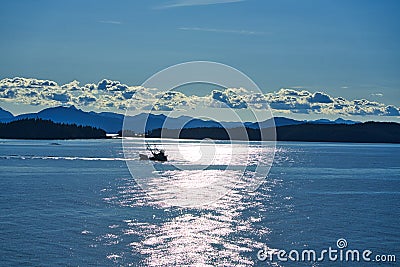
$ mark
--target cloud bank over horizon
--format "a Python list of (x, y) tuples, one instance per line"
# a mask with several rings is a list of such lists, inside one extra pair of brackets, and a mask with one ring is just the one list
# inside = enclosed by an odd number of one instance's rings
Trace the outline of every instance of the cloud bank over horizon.
[(170, 91), (163, 95), (153, 88), (144, 88), (140, 86), (129, 86), (113, 80), (103, 79), (96, 84), (92, 83), (82, 85), (76, 80), (62, 85), (50, 80), (43, 80), (32, 78), (24, 78), (17, 77), (0, 79), (0, 101), (33, 105), (40, 105), (49, 107), (63, 105), (73, 105), (100, 110), (116, 110), (123, 111), (128, 107), (132, 97), (137, 99), (134, 108), (146, 110), (153, 109), (159, 111), (169, 111), (179, 109), (190, 109), (196, 107), (224, 107), (238, 109), (252, 108), (261, 110), (270, 106), (273, 112), (292, 114), (312, 114), (349, 116), (348, 115), (400, 116), (400, 111), (399, 107), (365, 99), (355, 99), (351, 100), (340, 97), (334, 97), (323, 92), (313, 92), (288, 88), (282, 88), (275, 92), (262, 94), (249, 92), (243, 88), (214, 89), (206, 96), (187, 95), (180, 92)]

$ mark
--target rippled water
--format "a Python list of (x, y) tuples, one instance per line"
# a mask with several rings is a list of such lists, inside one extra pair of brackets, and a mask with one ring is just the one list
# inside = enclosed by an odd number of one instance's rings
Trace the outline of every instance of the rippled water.
[[(250, 167), (239, 162), (232, 163), (219, 156), (212, 166), (203, 170), (197, 153), (202, 153), (198, 142), (186, 141), (181, 148), (182, 154), (191, 157), (191, 163), (184, 162), (175, 152), (179, 148), (172, 144), (166, 148), (172, 162), (152, 169), (148, 190), (153, 198), (141, 190), (130, 174), (126, 164), (136, 164), (138, 176), (148, 173), (150, 162), (139, 161), (134, 157), (125, 163), (121, 140), (91, 140), (57, 141), (62, 145), (53, 145), (46, 141), (25, 141), (1, 140), (0, 145), (0, 265), (7, 266), (173, 266), (267, 266), (272, 265), (293, 266), (298, 264), (279, 262), (259, 262), (256, 251), (264, 247), (289, 250), (311, 248), (316, 250), (334, 246), (338, 238), (346, 238), (350, 247), (400, 255), (400, 235), (399, 218), (400, 182), (399, 145), (292, 143), (278, 143), (272, 168), (269, 174), (256, 191), (250, 193), (246, 186), (251, 178), (249, 173), (243, 176), (234, 174)], [(216, 202), (194, 208), (181, 208), (171, 205), (169, 192), (175, 187), (184, 188), (198, 186), (199, 190), (206, 184), (222, 179), (226, 185), (227, 178), (234, 179), (233, 187)], [(266, 144), (252, 143), (250, 148), (254, 156)], [(132, 141), (130, 146), (133, 154), (141, 150), (139, 144)], [(228, 151), (226, 142), (218, 142), (217, 151)], [(156, 177), (154, 171), (161, 173), (162, 183)], [(325, 262), (313, 264), (321, 267), (330, 263)], [(269, 160), (266, 156), (256, 160)], [(171, 165), (180, 167), (175, 170)]]
[(193, 140), (187, 141), (166, 139), (151, 141), (155, 145), (164, 149), (168, 152), (169, 158), (168, 162), (159, 163), (150, 161), (137, 160), (139, 153), (145, 151), (146, 147), (142, 139), (124, 139), (124, 153), (129, 160), (127, 165), (136, 182), (142, 188), (162, 206), (198, 207), (215, 202), (226, 195), (235, 194), (235, 190), (240, 190), (242, 195), (247, 191), (254, 191), (264, 181), (273, 162), (275, 151), (275, 142), (254, 142), (250, 143), (246, 142), (204, 141)]

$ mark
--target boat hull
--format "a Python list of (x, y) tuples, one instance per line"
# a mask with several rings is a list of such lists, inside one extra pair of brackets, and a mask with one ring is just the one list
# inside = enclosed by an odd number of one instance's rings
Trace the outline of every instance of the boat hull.
[(150, 157), (144, 154), (139, 154), (139, 158), (140, 160), (144, 160), (161, 161), (167, 161), (167, 156), (160, 156), (162, 155), (152, 156)]

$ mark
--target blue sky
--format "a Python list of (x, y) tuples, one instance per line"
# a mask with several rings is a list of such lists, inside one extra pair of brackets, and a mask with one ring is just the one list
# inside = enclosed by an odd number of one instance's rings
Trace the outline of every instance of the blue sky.
[(230, 65), (242, 71), (252, 78), (265, 93), (277, 91), (281, 88), (304, 88), (312, 92), (321, 91), (335, 97), (343, 97), (347, 99), (366, 99), (400, 107), (400, 77), (399, 73), (400, 61), (400, 2), (395, 0), (374, 1), (366, 0), (278, 0), (274, 1), (252, 0), (242, 1), (222, 0), (130, 1), (53, 1), (3, 0), (0, 12), (0, 32), (3, 40), (0, 44), (0, 79), (16, 76), (52, 80), (62, 84), (78, 79), (82, 84), (95, 83), (106, 78), (130, 85), (139, 85), (156, 72), (171, 65), (191, 60), (210, 60)]

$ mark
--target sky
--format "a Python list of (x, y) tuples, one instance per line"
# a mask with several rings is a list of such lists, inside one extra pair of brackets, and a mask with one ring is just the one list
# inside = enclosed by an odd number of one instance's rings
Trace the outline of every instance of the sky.
[[(352, 105), (380, 105), (381, 112), (351, 112), (347, 115), (391, 115), (392, 119), (399, 119), (397, 114), (383, 110), (388, 107), (397, 109), (400, 105), (400, 16), (400, 1), (394, 0), (275, 0), (228, 0), (104, 1), (2, 0), (0, 12), (0, 33), (2, 37), (0, 44), (0, 105), (16, 113), (20, 113), (58, 102), (39, 102), (31, 103), (17, 93), (10, 93), (5, 97), (5, 89), (19, 91), (21, 84), (10, 83), (6, 78), (17, 77), (53, 81), (59, 86), (50, 90), (60, 91), (62, 86), (76, 80), (83, 88), (85, 84), (99, 84), (104, 78), (131, 87), (138, 86), (155, 73), (169, 66), (188, 61), (205, 60), (227, 64), (245, 73), (256, 83), (266, 95), (275, 94), (275, 101), (283, 101), (281, 88), (308, 92), (312, 95), (319, 92), (332, 97), (332, 106), (343, 98)], [(279, 111), (313, 115), (317, 109), (311, 107), (304, 111), (293, 106), (293, 111), (285, 109)], [(99, 105), (86, 105), (86, 108), (100, 109), (108, 107)], [(365, 98), (369, 103), (353, 102)], [(321, 116), (332, 113), (318, 111)], [(39, 92), (42, 98), (45, 93)]]

